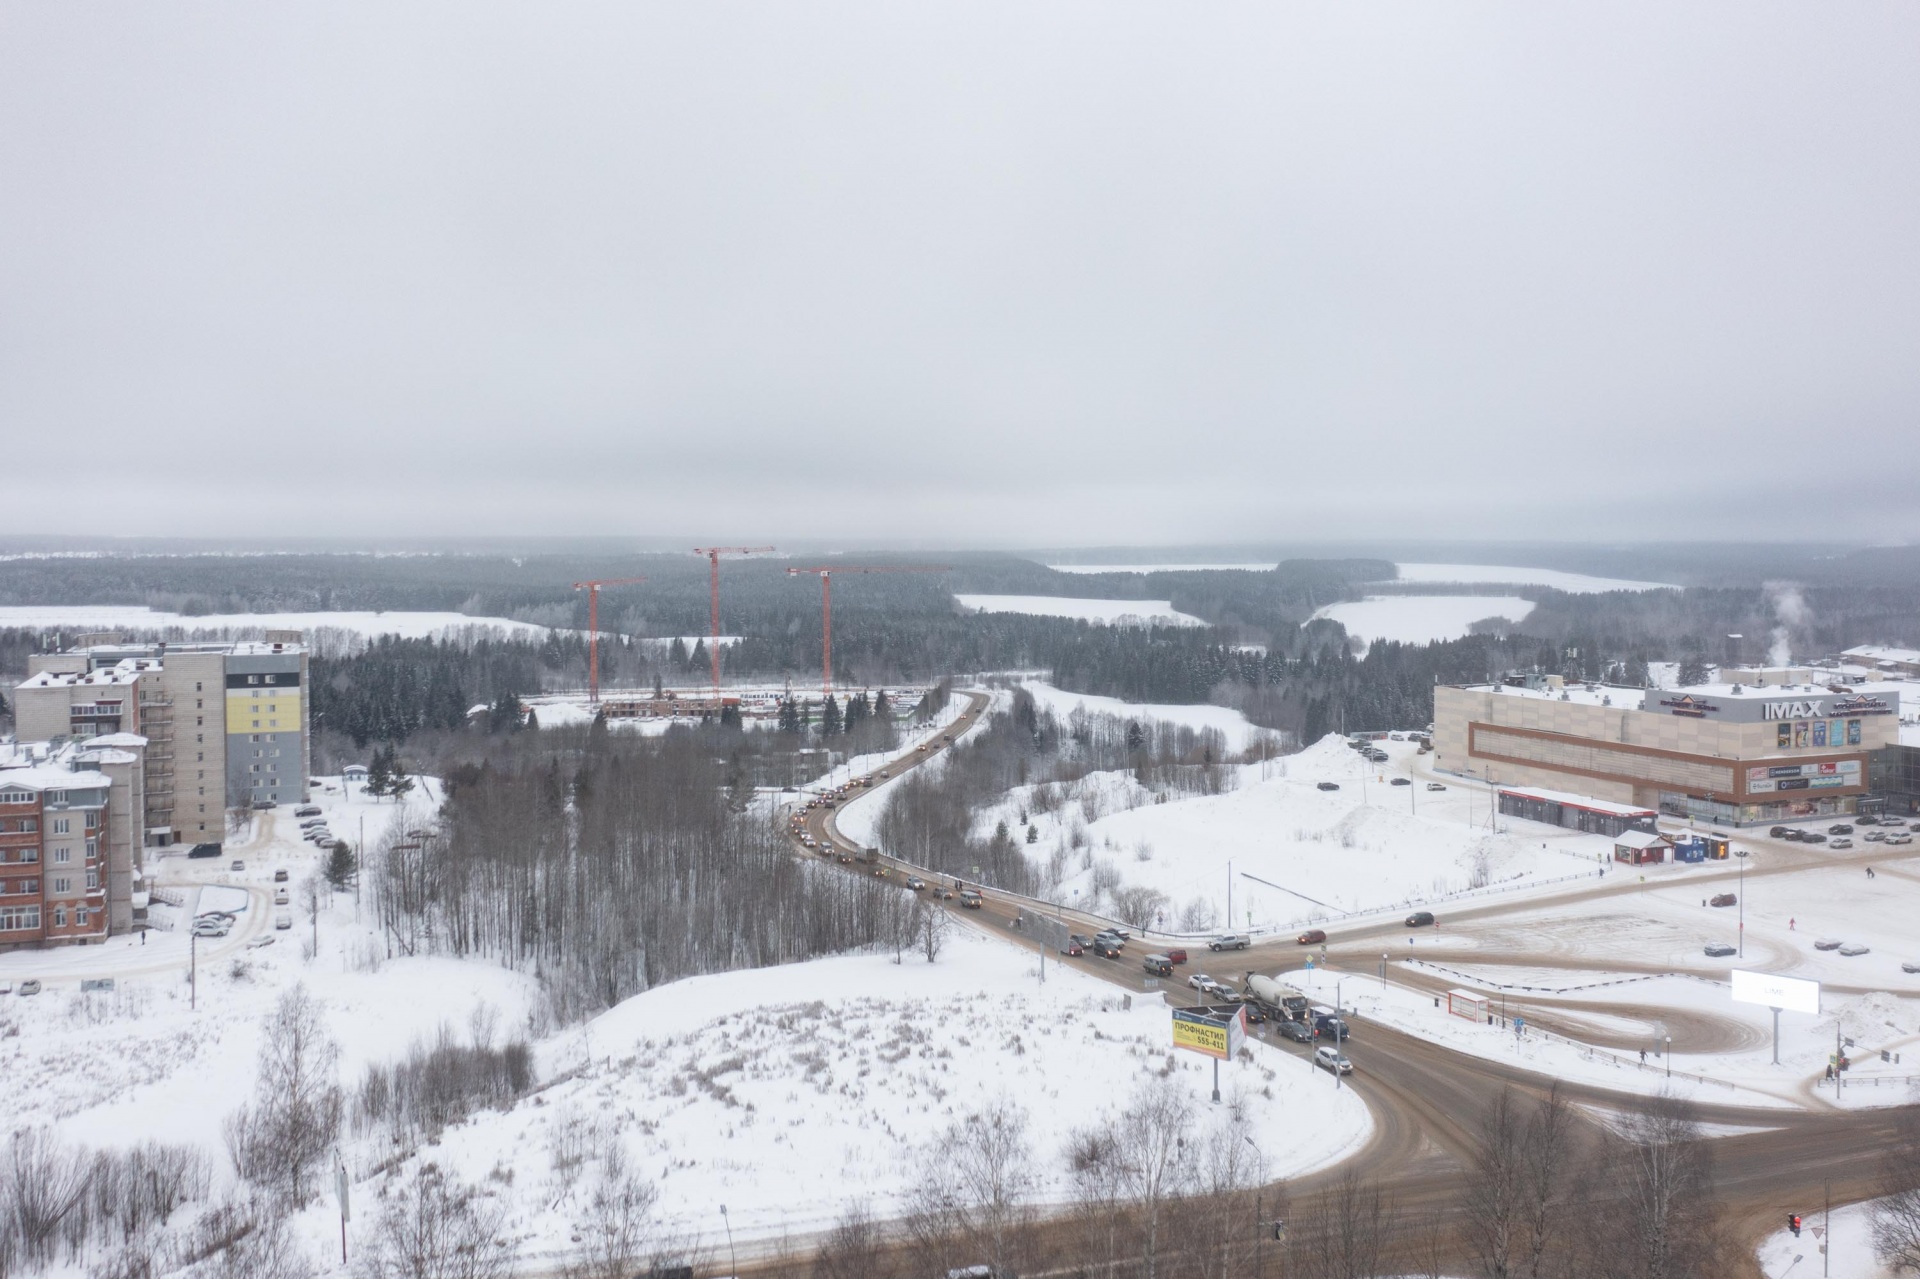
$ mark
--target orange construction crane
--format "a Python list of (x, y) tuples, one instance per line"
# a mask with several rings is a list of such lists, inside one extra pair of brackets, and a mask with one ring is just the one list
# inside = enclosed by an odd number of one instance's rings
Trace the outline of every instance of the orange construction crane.
[(717, 699), (720, 690), (719, 613), (719, 586), (718, 569), (720, 556), (724, 554), (738, 554), (742, 555), (774, 552), (776, 548), (769, 547), (724, 547), (694, 548), (693, 554), (708, 556), (710, 563), (710, 583), (711, 597), (710, 608), (711, 628), (709, 644), (713, 690)]
[(589, 594), (589, 674), (590, 704), (597, 705), (599, 700), (598, 643), (597, 607), (599, 594), (602, 587), (640, 583), (645, 581), (646, 577), (632, 577), (621, 579), (595, 579), (572, 583), (574, 590), (586, 589)]
[(788, 575), (816, 575), (820, 578), (823, 596), (823, 699), (831, 695), (831, 579), (836, 574), (861, 574), (907, 572), (925, 573), (949, 571), (949, 566), (918, 566), (910, 565), (864, 566), (837, 565), (820, 567), (788, 567)]

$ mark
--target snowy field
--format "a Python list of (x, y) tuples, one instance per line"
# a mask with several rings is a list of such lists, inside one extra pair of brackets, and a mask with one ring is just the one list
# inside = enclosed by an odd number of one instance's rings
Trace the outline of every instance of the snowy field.
[(1105, 624), (1206, 626), (1203, 619), (1174, 610), (1169, 601), (1088, 599), (1070, 597), (976, 594), (959, 594), (954, 597), (963, 609), (976, 612), (1011, 613), (1080, 619)]
[(1045, 566), (1057, 572), (1080, 574), (1115, 573), (1144, 574), (1163, 572), (1195, 572), (1228, 571), (1270, 572), (1279, 566), (1273, 561), (1262, 562), (1157, 564), (1050, 564)]
[(1212, 729), (1222, 733), (1229, 751), (1243, 751), (1259, 737), (1277, 735), (1251, 724), (1238, 710), (1210, 705), (1129, 703), (1119, 699), (1063, 691), (1041, 680), (1024, 680), (1021, 686), (1033, 696), (1038, 706), (1064, 722), (1078, 709), (1096, 715), (1109, 715), (1121, 719), (1138, 718), (1185, 726), (1197, 730)]
[(1400, 563), (1396, 565), (1399, 582), (1431, 584), (1494, 584), (1543, 586), (1569, 593), (1595, 593), (1613, 591), (1644, 591), (1676, 588), (1669, 584), (1600, 577), (1551, 569), (1508, 566), (1415, 563)]
[(552, 1154), (570, 1127), (585, 1128), (595, 1153), (618, 1142), (631, 1164), (653, 1176), (663, 1192), (658, 1216), (669, 1231), (708, 1238), (721, 1227), (713, 1205), (726, 1202), (737, 1241), (826, 1230), (852, 1200), (865, 1199), (878, 1218), (896, 1216), (936, 1137), (967, 1114), (1009, 1104), (1024, 1111), (1043, 1201), (1070, 1197), (1063, 1149), (1071, 1132), (1123, 1111), (1139, 1088), (1168, 1069), (1204, 1129), (1236, 1107), (1276, 1177), (1327, 1165), (1368, 1140), (1372, 1122), (1359, 1099), (1266, 1045), (1222, 1070), (1223, 1107), (1207, 1106), (1211, 1063), (1169, 1050), (1170, 1018), (1157, 996), (1134, 996), (1130, 1010), (1114, 986), (1050, 963), (1042, 986), (1034, 956), (959, 925), (932, 966), (921, 956), (866, 955), (689, 979), (641, 995), (542, 1047), (542, 1076), (581, 1072), (507, 1113), (486, 1115), (445, 1136), (436, 1155), (470, 1170), (512, 1177), (530, 1258), (564, 1243), (572, 1201), (554, 1171)]
[(0, 628), (53, 629), (122, 629), (126, 630), (255, 633), (269, 629), (342, 631), (362, 636), (398, 635), (404, 638), (428, 638), (485, 628), (518, 638), (544, 638), (548, 628), (509, 619), (430, 611), (332, 611), (293, 613), (188, 615), (133, 606), (93, 605), (80, 606), (38, 605), (0, 607)]
[[(1124, 884), (1156, 888), (1178, 909), (1200, 898), (1211, 906), (1215, 926), (1226, 926), (1227, 886), (1232, 880), (1232, 928), (1287, 930), (1357, 912), (1430, 904), (1475, 888), (1512, 889), (1594, 873), (1603, 840), (1560, 830), (1538, 840), (1531, 834), (1495, 834), (1468, 822), (1464, 796), (1434, 796), (1415, 786), (1393, 787), (1385, 779), (1405, 772), (1411, 746), (1384, 742), (1401, 756), (1384, 766), (1368, 766), (1338, 738), (1328, 737), (1305, 751), (1266, 763), (1235, 766), (1236, 787), (1219, 795), (1170, 798), (1162, 803), (1125, 773), (1099, 773), (1075, 785), (1062, 807), (1040, 814), (1029, 786), (977, 819), (981, 834), (1027, 810), (1040, 835), (1027, 851), (1043, 864), (1065, 842), (1068, 873), (1052, 895), (1063, 904), (1090, 904), (1099, 878), (1117, 874)], [(1322, 781), (1340, 789), (1320, 791)]]
[(1407, 595), (1403, 596), (1375, 596), (1323, 606), (1313, 616), (1338, 622), (1353, 636), (1365, 642), (1383, 641), (1421, 644), (1464, 637), (1472, 623), (1499, 616), (1518, 624), (1535, 608), (1531, 601), (1514, 596), (1479, 596)]

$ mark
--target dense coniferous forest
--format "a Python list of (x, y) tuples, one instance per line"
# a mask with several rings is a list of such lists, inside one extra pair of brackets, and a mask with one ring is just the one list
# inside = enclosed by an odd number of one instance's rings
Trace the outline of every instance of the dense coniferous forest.
[[(834, 584), (835, 682), (852, 688), (1009, 670), (1044, 672), (1065, 689), (1138, 701), (1234, 704), (1259, 723), (1310, 738), (1325, 730), (1402, 727), (1428, 722), (1434, 681), (1487, 679), (1514, 668), (1540, 668), (1583, 678), (1640, 682), (1649, 662), (1763, 661), (1777, 631), (1802, 658), (1868, 642), (1920, 645), (1920, 556), (1900, 549), (1814, 553), (1818, 548), (1651, 549), (1586, 556), (1580, 568), (1618, 572), (1689, 568), (1694, 577), (1753, 576), (1770, 562), (1801, 572), (1806, 584), (1790, 590), (1763, 580), (1662, 591), (1571, 594), (1539, 587), (1464, 588), (1527, 597), (1536, 605), (1520, 627), (1489, 621), (1465, 639), (1430, 645), (1376, 644), (1357, 657), (1337, 624), (1309, 621), (1320, 606), (1365, 594), (1444, 591), (1389, 582), (1391, 562), (1374, 559), (1283, 560), (1272, 572), (1217, 571), (1070, 575), (1012, 555), (951, 555), (946, 574), (839, 575)], [(646, 583), (606, 590), (602, 603), (602, 682), (620, 688), (697, 683), (706, 675), (707, 567), (693, 555), (570, 554), (167, 556), (0, 561), (0, 604), (130, 602), (197, 615), (233, 610), (444, 609), (565, 628), (536, 643), (477, 632), (448, 639), (357, 642), (333, 635), (317, 646), (313, 713), (323, 741), (354, 747), (465, 732), (470, 709), (586, 683), (585, 600), (570, 584), (585, 575), (646, 575)], [(792, 560), (732, 560), (723, 567), (723, 630), (741, 638), (721, 651), (725, 677), (811, 685), (818, 677), (821, 648), (818, 579), (786, 574)], [(952, 594), (967, 591), (1167, 600), (1209, 627), (1113, 628), (1060, 618), (962, 612)], [(0, 631), (0, 677), (19, 679), (28, 653), (71, 637)]]

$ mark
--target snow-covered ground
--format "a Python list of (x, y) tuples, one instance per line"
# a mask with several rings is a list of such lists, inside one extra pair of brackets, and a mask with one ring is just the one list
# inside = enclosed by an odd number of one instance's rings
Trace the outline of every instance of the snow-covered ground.
[[(1037, 840), (1025, 846), (1038, 865), (1046, 865), (1065, 844), (1066, 877), (1048, 894), (1063, 904), (1093, 906), (1098, 879), (1116, 874), (1125, 885), (1155, 888), (1171, 901), (1163, 929), (1174, 930), (1174, 912), (1199, 899), (1211, 906), (1214, 927), (1226, 925), (1228, 884), (1233, 892), (1231, 927), (1284, 931), (1352, 913), (1434, 903), (1468, 891), (1509, 891), (1596, 874), (1607, 841), (1554, 828), (1496, 833), (1485, 829), (1485, 798), (1473, 823), (1467, 792), (1451, 785), (1445, 795), (1388, 783), (1414, 760), (1412, 744), (1388, 742), (1390, 763), (1368, 767), (1341, 739), (1330, 737), (1299, 753), (1267, 762), (1228, 767), (1235, 786), (1217, 795), (1160, 798), (1125, 772), (1099, 773), (1060, 789), (1055, 807), (1037, 798), (1038, 785), (1020, 788), (975, 819), (981, 835), (1005, 820), (1016, 835), (1023, 811), (1038, 831)], [(1236, 714), (1212, 707), (1177, 707), (1205, 722)], [(1152, 708), (1130, 707), (1136, 716)]]
[(714, 1205), (726, 1202), (736, 1241), (824, 1230), (856, 1199), (883, 1219), (900, 1214), (923, 1152), (954, 1121), (1005, 1103), (1025, 1111), (1042, 1200), (1063, 1201), (1070, 1193), (1063, 1150), (1071, 1131), (1120, 1112), (1141, 1086), (1166, 1070), (1195, 1106), (1201, 1131), (1236, 1098), (1274, 1176), (1326, 1165), (1366, 1141), (1372, 1125), (1363, 1103), (1276, 1049), (1255, 1043), (1252, 1059), (1223, 1066), (1221, 1111), (1207, 1105), (1212, 1063), (1169, 1050), (1170, 1016), (1157, 996), (1132, 998), (1090, 976), (1049, 963), (1042, 986), (1034, 956), (961, 925), (933, 965), (917, 954), (856, 956), (685, 980), (644, 994), (542, 1046), (542, 1073), (581, 1072), (506, 1114), (488, 1114), (446, 1135), (434, 1155), (475, 1171), (504, 1169), (525, 1209), (516, 1225), (535, 1234), (527, 1255), (562, 1246), (580, 1202), (565, 1191), (552, 1166), (559, 1133), (580, 1125), (593, 1134), (590, 1150), (614, 1142), (661, 1187), (660, 1219), (668, 1229), (708, 1237), (721, 1228)]
[(954, 597), (962, 608), (975, 612), (1012, 613), (1082, 619), (1105, 624), (1205, 626), (1205, 620), (1173, 610), (1170, 601), (1091, 599), (1070, 597), (982, 594), (959, 594)]
[(1518, 624), (1535, 608), (1531, 601), (1514, 596), (1380, 595), (1323, 606), (1313, 616), (1339, 622), (1351, 635), (1365, 642), (1382, 641), (1421, 644), (1464, 637), (1473, 622), (1500, 616)]
[(1421, 563), (1398, 563), (1396, 567), (1399, 581), (1410, 583), (1539, 585), (1570, 593), (1587, 593), (1676, 589), (1669, 584), (1608, 578), (1544, 568), (1505, 566)]
[(1115, 573), (1144, 574), (1166, 572), (1244, 571), (1255, 572), (1269, 572), (1277, 568), (1277, 561), (1257, 562), (1156, 564), (1050, 564), (1045, 566), (1059, 572), (1081, 574)]
[(202, 631), (251, 633), (271, 629), (312, 631), (335, 630), (364, 636), (397, 635), (408, 639), (465, 633), (471, 628), (487, 628), (518, 638), (544, 638), (549, 628), (509, 619), (430, 611), (337, 611), (247, 614), (188, 615), (134, 606), (96, 605), (0, 606), (0, 626), (36, 629), (65, 628)]
[(1143, 704), (1061, 690), (1041, 680), (1025, 680), (1020, 683), (1034, 698), (1038, 706), (1064, 722), (1078, 709), (1094, 715), (1108, 715), (1123, 719), (1137, 718), (1190, 727), (1196, 730), (1211, 729), (1219, 731), (1225, 737), (1227, 750), (1236, 752), (1246, 749), (1255, 739), (1272, 733), (1252, 724), (1238, 710), (1203, 704)]
[[(1874, 1253), (1871, 1234), (1872, 1201), (1835, 1208), (1828, 1217), (1819, 1201), (1795, 1206), (1802, 1215), (1802, 1234), (1797, 1238), (1784, 1227), (1769, 1237), (1758, 1250), (1759, 1265), (1768, 1279), (1810, 1279), (1827, 1274), (1837, 1279), (1895, 1279), (1896, 1272), (1880, 1263)], [(1822, 1245), (1829, 1247), (1830, 1255), (1822, 1256)]]

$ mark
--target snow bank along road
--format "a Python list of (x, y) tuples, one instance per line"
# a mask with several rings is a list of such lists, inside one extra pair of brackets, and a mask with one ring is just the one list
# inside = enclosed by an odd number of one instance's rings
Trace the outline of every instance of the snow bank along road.
[[(1367, 1103), (1376, 1125), (1376, 1137), (1351, 1163), (1387, 1188), (1408, 1224), (1426, 1208), (1451, 1202), (1462, 1174), (1477, 1118), (1505, 1083), (1537, 1095), (1557, 1081), (1546, 1076), (1460, 1052), (1369, 1021), (1345, 1047), (1357, 1070), (1348, 1081)], [(1702, 1123), (1749, 1131), (1714, 1139), (1721, 1190), (1737, 1237), (1751, 1255), (1786, 1211), (1807, 1211), (1830, 1181), (1836, 1203), (1856, 1202), (1876, 1193), (1873, 1153), (1894, 1138), (1897, 1115), (1893, 1110), (1847, 1112), (1705, 1104), (1697, 1107)], [(1406, 934), (1398, 918), (1341, 928), (1328, 950), (1330, 971), (1374, 973), (1381, 938)], [(1476, 905), (1448, 913), (1446, 925), (1540, 911), (1557, 901), (1641, 891), (1647, 887), (1622, 874), (1619, 881), (1566, 894)], [(940, 902), (960, 918), (1024, 948), (1032, 944), (1013, 927), (1022, 900), (984, 888), (981, 909), (959, 912), (956, 902)], [(976, 725), (988, 705), (986, 695), (969, 693), (967, 710), (889, 768), (894, 777), (925, 762)], [(1223, 977), (1243, 971), (1296, 968), (1302, 951), (1289, 939), (1269, 939), (1221, 964)], [(1147, 994), (1149, 980), (1133, 955), (1117, 959), (1052, 957), (1125, 988)], [(1617, 1113), (1642, 1109), (1644, 1097), (1588, 1085), (1560, 1083), (1562, 1096)], [(852, 853), (858, 846), (838, 833), (834, 808), (808, 812), (805, 828), (821, 846)], [(1782, 874), (1815, 856), (1805, 845), (1781, 844), (1778, 862), (1770, 855), (1767, 873)], [(1333, 1183), (1345, 1166), (1289, 1182), (1290, 1194), (1310, 1194)], [(1571, 966), (1568, 955), (1501, 954), (1501, 964)], [(1174, 1004), (1191, 1004), (1185, 985), (1160, 986), (1152, 990)], [(1423, 949), (1420, 958), (1466, 961), (1476, 953)], [(1291, 1047), (1307, 1071), (1306, 1051), (1256, 1029), (1277, 1046)], [(883, 855), (891, 873), (904, 874), (917, 868)], [(1100, 927), (1109, 923), (1081, 912), (1055, 911)], [(1790, 863), (1787, 853), (1809, 858)], [(867, 873), (857, 862), (848, 871)]]

